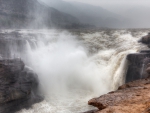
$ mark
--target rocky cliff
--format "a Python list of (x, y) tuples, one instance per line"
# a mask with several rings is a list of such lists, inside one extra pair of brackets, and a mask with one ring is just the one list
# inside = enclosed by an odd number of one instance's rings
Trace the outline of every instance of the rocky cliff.
[(65, 13), (63, 13), (53, 8), (47, 6), (43, 3), (42, 3), (37, 0), (0, 0), (0, 28), (8, 28), (12, 27), (19, 28), (36, 28), (49, 27), (47, 28), (54, 27), (65, 28), (80, 27), (84, 27), (84, 25), (81, 25), (77, 18)]

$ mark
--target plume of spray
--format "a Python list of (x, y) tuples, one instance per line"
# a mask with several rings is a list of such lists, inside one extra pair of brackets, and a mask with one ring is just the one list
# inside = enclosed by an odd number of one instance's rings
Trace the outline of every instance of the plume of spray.
[[(59, 106), (61, 112), (65, 110), (65, 113), (69, 113), (77, 110), (81, 112), (85, 111), (90, 108), (86, 105), (87, 102), (90, 98), (104, 94), (111, 90), (111, 76), (107, 76), (111, 73), (108, 70), (109, 67), (97, 63), (96, 58), (95, 56), (91, 57), (87, 49), (84, 45), (82, 41), (78, 40), (76, 36), (74, 36), (67, 32), (58, 33), (57, 31), (51, 31), (51, 33), (45, 32), (45, 33), (44, 37), (36, 38), (36, 48), (34, 49), (32, 48), (32, 44), (27, 40), (26, 44), (26, 48), (27, 48), (26, 54), (23, 59), (24, 59), (25, 63), (29, 66), (38, 74), (40, 83), (40, 88), (46, 100), (51, 105), (54, 110), (49, 110), (53, 112), (59, 111), (58, 110), (56, 106)], [(110, 57), (113, 51), (106, 55), (108, 56), (106, 57)]]
[[(103, 70), (106, 74), (106, 71), (104, 67), (97, 66), (99, 65), (95, 63), (92, 61), (94, 60), (89, 57), (88, 52), (81, 42), (77, 40), (75, 36), (73, 36), (67, 32), (62, 32), (56, 37), (54, 36), (46, 37), (48, 41), (45, 43), (42, 41), (38, 41), (36, 50), (32, 50), (29, 44), (27, 43), (29, 47), (28, 48), (28, 52), (27, 57), (29, 65), (39, 74), (39, 78), (41, 82), (41, 86), (45, 93), (55, 93), (68, 94), (72, 91), (79, 90), (85, 90), (93, 92), (95, 92), (98, 94), (103, 93), (101, 94), (106, 93), (109, 89), (109, 76), (104, 76)], [(94, 87), (96, 86), (101, 86), (105, 87), (98, 91), (99, 87)]]
[[(31, 33), (36, 34), (36, 36), (31, 38), (32, 37), (26, 38), (26, 49), (23, 53), (25, 54), (20, 54), (26, 64), (32, 68), (39, 76), (41, 90), (45, 98), (44, 105), (49, 106), (48, 109), (43, 108), (42, 110), (46, 110), (46, 113), (50, 111), (53, 113), (60, 111), (62, 113), (82, 112), (87, 110), (92, 109), (86, 104), (89, 99), (106, 93), (115, 89), (124, 83), (124, 77), (126, 70), (126, 54), (136, 52), (140, 47), (137, 42), (137, 39), (131, 35), (120, 31), (113, 32), (110, 36), (103, 32), (99, 32), (87, 34), (84, 34), (80, 37), (71, 34), (65, 31), (63, 32), (52, 30), (37, 30), (23, 31), (22, 29), (21, 33), (24, 37)], [(38, 104), (31, 110), (39, 109)], [(96, 52), (91, 53), (92, 48), (94, 51), (98, 48)], [(133, 45), (135, 45), (133, 49)]]

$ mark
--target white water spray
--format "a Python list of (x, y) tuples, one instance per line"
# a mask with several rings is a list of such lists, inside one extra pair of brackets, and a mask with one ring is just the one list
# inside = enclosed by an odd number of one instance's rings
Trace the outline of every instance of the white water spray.
[[(125, 31), (111, 31), (110, 35), (105, 31), (90, 33), (81, 33), (80, 36), (76, 35), (72, 35), (67, 32), (59, 32), (50, 30), (46, 31), (23, 31), (23, 30), (19, 32), (23, 35), (30, 33), (38, 33), (42, 34), (32, 38), (32, 40), (29, 38), (26, 43), (26, 50), (22, 57), (27, 65), (28, 65), (38, 74), (40, 82), (40, 86), (43, 93), (46, 99), (42, 102), (34, 105), (32, 109), (27, 110), (23, 109), (17, 113), (77, 113), (93, 109), (92, 107), (87, 106), (87, 101), (92, 98), (101, 95), (118, 88), (118, 86), (123, 84), (125, 80), (124, 76), (126, 73), (126, 56), (127, 54), (135, 52), (141, 48), (140, 44), (137, 43), (138, 38), (133, 37), (129, 32)], [(140, 37), (143, 33), (137, 35)]]

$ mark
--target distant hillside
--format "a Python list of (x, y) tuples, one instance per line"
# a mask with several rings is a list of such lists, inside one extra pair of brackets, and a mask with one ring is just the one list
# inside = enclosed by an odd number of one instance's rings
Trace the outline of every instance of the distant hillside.
[(28, 27), (33, 28), (52, 27), (67, 28), (84, 27), (84, 25), (81, 25), (78, 19), (74, 17), (69, 14), (65, 13), (63, 13), (53, 8), (49, 7), (44, 4), (41, 3), (37, 0), (0, 0), (0, 28), (11, 28), (9, 27), (22, 28)]
[(58, 0), (49, 0), (49, 2), (47, 4), (52, 7), (56, 8), (56, 9), (61, 11), (72, 15), (79, 19), (80, 22), (82, 23), (86, 23), (94, 25), (98, 27), (110, 27), (114, 28), (122, 26), (120, 27), (126, 27), (126, 23), (129, 23), (129, 20), (121, 16), (106, 10), (99, 6), (95, 6), (83, 3), (77, 2), (73, 2)]
[[(122, 6), (118, 7), (120, 8), (119, 12), (117, 9), (117, 11), (114, 9), (117, 13), (121, 15), (121, 14), (125, 16), (130, 18), (133, 22), (134, 23), (133, 26), (135, 28), (150, 28), (149, 20), (150, 18), (150, 12), (149, 14), (150, 10), (150, 7), (141, 5), (140, 6), (138, 5), (134, 5), (136, 6), (129, 5), (128, 7)], [(118, 9), (116, 7), (114, 8)]]

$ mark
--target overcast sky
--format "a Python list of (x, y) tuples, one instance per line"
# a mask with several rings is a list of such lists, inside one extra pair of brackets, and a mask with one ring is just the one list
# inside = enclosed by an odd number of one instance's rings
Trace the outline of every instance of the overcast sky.
[(70, 1), (81, 2), (90, 4), (102, 6), (103, 5), (115, 5), (119, 4), (126, 5), (144, 5), (149, 6), (150, 4), (150, 0), (63, 0), (66, 1)]

